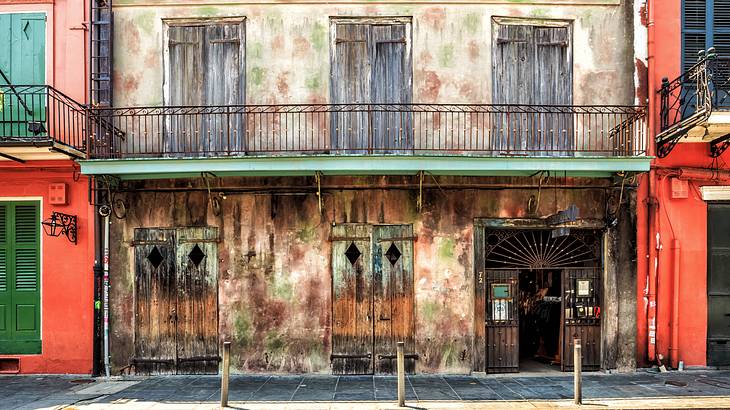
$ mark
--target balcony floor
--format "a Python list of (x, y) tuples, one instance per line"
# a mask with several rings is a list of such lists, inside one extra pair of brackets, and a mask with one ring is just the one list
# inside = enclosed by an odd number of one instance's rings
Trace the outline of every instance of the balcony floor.
[(41, 160), (62, 160), (84, 158), (85, 153), (77, 149), (50, 139), (39, 139), (32, 141), (12, 142), (4, 141), (0, 141), (0, 161), (8, 161), (21, 162)]
[(644, 172), (649, 170), (652, 157), (645, 156), (631, 157), (502, 157), (397, 155), (299, 155), (295, 156), (263, 156), (216, 158), (170, 158), (87, 160), (80, 161), (82, 175), (113, 175), (123, 179), (155, 179), (197, 177), (203, 172), (209, 172), (219, 176), (307, 176), (319, 172), (325, 175), (413, 175), (423, 171), (436, 175), (465, 176), (528, 176), (540, 171), (548, 171), (577, 177), (605, 177), (617, 172)]

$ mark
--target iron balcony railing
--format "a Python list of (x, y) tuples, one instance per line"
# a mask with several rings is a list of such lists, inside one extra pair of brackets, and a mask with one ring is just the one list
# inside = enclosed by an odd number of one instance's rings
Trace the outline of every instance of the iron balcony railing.
[(720, 58), (711, 47), (707, 52), (701, 51), (697, 62), (680, 76), (671, 81), (666, 78), (662, 79), (662, 85), (659, 91), (660, 97), (660, 110), (659, 125), (660, 131), (656, 137), (658, 157), (665, 157), (682, 137), (690, 130), (707, 119), (713, 111), (730, 111), (730, 58)]
[(85, 154), (87, 150), (86, 142), (87, 134), (87, 109), (63, 93), (48, 85), (0, 85), (0, 145), (38, 145), (44, 143), (56, 143), (72, 149), (80, 154)]
[(621, 157), (645, 155), (646, 149), (646, 108), (637, 106), (543, 106), (521, 105), (443, 104), (289, 104), (281, 105), (180, 106), (113, 108), (91, 108), (90, 157), (104, 159), (175, 157), (209, 157), (326, 154), (459, 155), (502, 156), (576, 156)]

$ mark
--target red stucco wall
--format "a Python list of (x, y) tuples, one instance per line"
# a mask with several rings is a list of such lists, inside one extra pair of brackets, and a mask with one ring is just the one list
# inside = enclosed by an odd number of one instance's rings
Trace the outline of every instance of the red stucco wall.
[[(64, 237), (51, 237), (41, 234), (42, 259), (41, 268), (41, 323), (42, 353), (38, 355), (0, 355), (0, 358), (20, 357), (20, 369), (22, 373), (62, 373), (83, 374), (92, 373), (93, 319), (93, 296), (94, 230), (93, 207), (88, 206), (87, 193), (88, 181), (83, 176), (74, 182), (73, 162), (69, 161), (11, 165), (3, 163), (0, 169), (0, 200), (15, 199), (41, 199), (41, 219), (47, 219), (53, 211), (76, 215), (78, 219), (78, 242), (75, 246)], [(48, 201), (49, 183), (67, 183), (68, 205), (50, 205)]]
[[(671, 325), (675, 260), (673, 246), (674, 240), (678, 240), (681, 248), (679, 264), (679, 328), (678, 359), (684, 361), (686, 366), (706, 366), (707, 306), (707, 203), (702, 200), (699, 188), (703, 185), (715, 185), (720, 181), (698, 180), (689, 181), (689, 196), (685, 199), (672, 199), (671, 177), (663, 177), (659, 170), (656, 181), (656, 197), (658, 202), (659, 222), (658, 230), (648, 232), (648, 175), (643, 176), (639, 192), (638, 227), (638, 279), (637, 284), (638, 346), (637, 357), (640, 364), (647, 364), (647, 351), (648, 345), (646, 285), (652, 261), (648, 259), (647, 235), (658, 235), (660, 248), (658, 256), (657, 305), (657, 353), (662, 355), (667, 363), (670, 356), (671, 338)], [(654, 0), (653, 20), (654, 42), (649, 43), (650, 92), (659, 90), (663, 76), (673, 80), (681, 73), (681, 0), (661, 1)], [(657, 169), (667, 167), (728, 168), (725, 164), (730, 162), (730, 154), (727, 152), (715, 162), (709, 155), (709, 143), (679, 143), (666, 158), (656, 160), (654, 165)], [(653, 124), (658, 125), (657, 119), (660, 111), (659, 99), (650, 110)], [(654, 133), (659, 132), (655, 126)]]

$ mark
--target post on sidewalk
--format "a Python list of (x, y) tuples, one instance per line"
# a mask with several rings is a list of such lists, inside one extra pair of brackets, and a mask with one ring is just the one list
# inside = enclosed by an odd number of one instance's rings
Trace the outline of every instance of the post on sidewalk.
[(574, 403), (578, 405), (582, 404), (582, 354), (581, 339), (575, 337), (574, 342), (574, 358), (573, 362), (574, 372)]
[(397, 342), (397, 375), (398, 403), (398, 407), (405, 407), (405, 379), (404, 356), (404, 342)]
[(231, 342), (223, 342), (223, 369), (221, 381), (221, 394), (220, 405), (222, 409), (228, 406), (229, 386), (230, 364), (230, 358)]

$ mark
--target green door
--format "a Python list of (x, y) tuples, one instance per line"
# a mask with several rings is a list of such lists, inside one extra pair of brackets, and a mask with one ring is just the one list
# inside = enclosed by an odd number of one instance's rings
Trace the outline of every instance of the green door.
[(15, 13), (11, 14), (0, 14), (0, 69), (15, 87), (16, 94), (4, 78), (0, 75), (0, 132), (0, 137), (42, 136), (46, 134), (45, 115), (47, 102), (44, 89), (36, 86), (45, 85), (45, 15), (40, 13)]
[(29, 354), (41, 352), (40, 329), (40, 241), (39, 237), (40, 227), (39, 204), (33, 201), (0, 202), (0, 354)]

